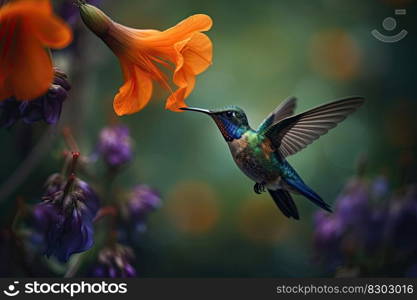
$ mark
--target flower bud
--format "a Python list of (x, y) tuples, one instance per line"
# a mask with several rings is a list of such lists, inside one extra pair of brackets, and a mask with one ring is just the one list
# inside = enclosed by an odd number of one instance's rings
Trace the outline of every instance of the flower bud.
[(155, 190), (146, 185), (137, 185), (130, 194), (126, 202), (122, 207), (122, 212), (126, 220), (133, 228), (136, 233), (140, 233), (146, 231), (146, 222), (149, 214), (154, 211), (162, 205), (161, 200), (159, 193)]
[(98, 36), (102, 38), (106, 35), (112, 23), (109, 17), (102, 11), (96, 7), (85, 3), (80, 3), (80, 14), (82, 19), (86, 26)]
[(100, 134), (98, 146), (98, 151), (101, 156), (107, 165), (111, 168), (117, 168), (123, 165), (131, 160), (133, 156), (132, 146), (132, 142), (129, 131), (129, 128), (123, 125), (114, 125), (107, 127), (103, 128)]
[(117, 244), (113, 246), (105, 248), (101, 250), (98, 256), (98, 262), (94, 268), (92, 272), (92, 276), (97, 277), (106, 277), (115, 278), (119, 277), (123, 278), (128, 277), (135, 277), (137, 274), (132, 264), (132, 260), (134, 259), (134, 255), (131, 248)]

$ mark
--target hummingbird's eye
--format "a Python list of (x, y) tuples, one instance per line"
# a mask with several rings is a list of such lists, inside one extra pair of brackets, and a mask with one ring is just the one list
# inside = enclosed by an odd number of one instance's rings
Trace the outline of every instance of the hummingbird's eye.
[(227, 117), (235, 117), (235, 112), (231, 111), (227, 111), (226, 114)]

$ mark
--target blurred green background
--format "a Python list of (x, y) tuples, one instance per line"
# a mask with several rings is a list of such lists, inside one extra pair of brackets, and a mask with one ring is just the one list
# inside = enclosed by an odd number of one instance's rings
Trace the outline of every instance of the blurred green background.
[[(356, 173), (357, 160), (362, 156), (368, 157), (369, 174), (386, 173), (397, 183), (404, 176), (415, 176), (415, 169), (405, 167), (413, 165), (416, 151), (416, 110), (417, 106), (416, 69), (416, 7), (413, 1), (361, 1), (321, 0), (265, 1), (120, 0), (104, 2), (100, 7), (115, 20), (131, 27), (165, 29), (194, 13), (205, 13), (213, 18), (214, 26), (208, 33), (214, 44), (213, 66), (198, 77), (195, 89), (187, 101), (190, 106), (213, 108), (236, 104), (246, 110), (251, 126), (255, 127), (286, 97), (295, 96), (299, 99), (297, 113), (334, 99), (352, 95), (361, 95), (367, 99), (366, 105), (331, 132), (289, 160), (304, 180), (329, 203), (333, 203), (347, 180)], [(267, 194), (257, 195), (253, 193), (253, 183), (238, 170), (221, 135), (212, 120), (203, 115), (188, 113), (174, 113), (163, 109), (167, 93), (158, 89), (149, 105), (139, 113), (115, 120), (128, 125), (135, 143), (135, 159), (117, 180), (124, 187), (145, 183), (160, 190), (164, 206), (151, 216), (147, 232), (140, 238), (137, 256), (137, 268), (140, 277), (308, 277), (329, 275), (314, 261), (312, 249), (312, 214), (317, 208), (303, 197), (295, 196), (301, 215), (301, 221), (289, 220), (282, 216)], [(83, 154), (91, 153), (94, 149), (100, 129), (116, 119), (112, 110), (113, 97), (123, 82), (117, 59), (103, 43), (80, 25), (82, 39), (76, 63), (70, 62), (66, 52), (55, 53), (56, 62), (71, 75), (73, 97), (65, 103), (61, 126), (71, 127)], [(45, 126), (37, 125), (33, 131), (20, 124), (10, 131), (0, 130), (2, 149), (0, 176), (3, 190), (7, 181), (40, 139)], [(6, 213), (17, 196), (37, 202), (36, 195), (42, 195), (42, 184), (51, 173), (62, 168), (59, 156), (63, 142), (57, 137), (52, 146), (53, 152), (46, 151), (29, 175), (0, 204)], [(374, 28), (389, 36), (405, 28), (409, 35), (400, 42), (390, 44), (376, 40), (370, 33)], [(382, 21), (389, 16), (397, 18), (398, 26), (392, 33), (382, 29)], [(393, 15), (396, 8), (406, 8), (408, 13), (402, 17)]]

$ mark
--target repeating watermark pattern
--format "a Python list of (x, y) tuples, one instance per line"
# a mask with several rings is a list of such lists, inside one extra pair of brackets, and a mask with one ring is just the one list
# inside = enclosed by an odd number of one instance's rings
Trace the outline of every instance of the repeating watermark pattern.
[[(407, 36), (408, 32), (407, 30), (403, 29), (401, 31), (394, 35), (387, 35), (383, 34), (376, 29), (375, 29), (371, 31), (371, 33), (375, 38), (382, 42), (387, 43), (393, 43), (397, 42), (401, 40)], [(382, 27), (388, 32), (393, 31), (397, 26), (397, 22), (395, 18), (391, 17), (388, 17), (384, 19), (382, 23)], [(406, 15), (406, 9), (396, 9), (395, 11), (395, 15)]]
[(15, 281), (6, 288), (3, 292), (7, 297), (14, 297), (20, 294), (33, 295), (46, 295), (50, 294), (68, 296), (72, 298), (78, 295), (89, 294), (125, 294), (128, 292), (127, 283), (110, 283), (105, 281), (97, 282), (88, 282), (84, 281), (78, 282), (41, 282), (34, 280), (35, 281), (23, 283), (19, 290), (19, 281)]

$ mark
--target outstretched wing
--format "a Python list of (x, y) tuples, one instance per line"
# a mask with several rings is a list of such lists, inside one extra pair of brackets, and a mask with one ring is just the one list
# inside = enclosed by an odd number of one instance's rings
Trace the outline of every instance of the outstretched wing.
[(278, 150), (282, 157), (286, 157), (294, 154), (301, 150), (326, 133), (353, 112), (365, 102), (364, 98), (360, 97), (351, 97), (338, 100), (317, 107), (303, 113), (290, 117), (284, 119), (274, 125), (270, 126), (264, 134), (270, 139), (272, 143)]
[(296, 106), (297, 99), (294, 97), (290, 97), (288, 98), (282, 102), (280, 104), (275, 110), (270, 113), (260, 125), (257, 130), (259, 133), (263, 133), (271, 126), (284, 119), (293, 115), (295, 110)]

